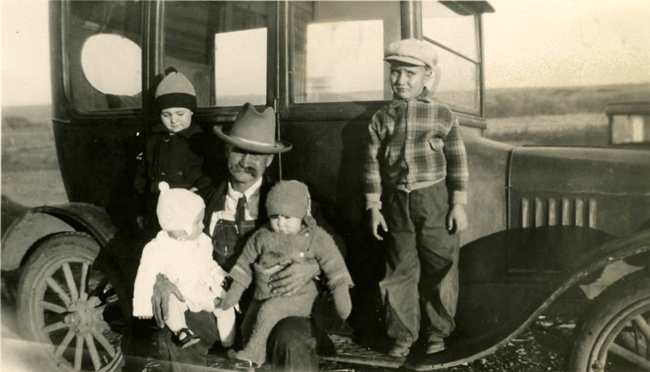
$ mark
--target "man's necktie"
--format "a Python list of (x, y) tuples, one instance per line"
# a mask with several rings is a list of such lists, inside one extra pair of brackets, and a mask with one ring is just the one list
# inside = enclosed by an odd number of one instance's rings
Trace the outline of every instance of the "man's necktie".
[(243, 224), (246, 218), (245, 214), (246, 208), (245, 210), (246, 198), (243, 194), (239, 199), (237, 204), (235, 216), (235, 222), (239, 233), (243, 232)]

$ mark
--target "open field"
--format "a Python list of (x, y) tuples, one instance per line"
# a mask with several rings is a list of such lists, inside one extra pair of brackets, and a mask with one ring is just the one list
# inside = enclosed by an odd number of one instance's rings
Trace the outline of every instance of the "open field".
[(487, 119), (488, 128), (485, 137), (498, 141), (515, 145), (546, 146), (608, 146), (608, 126), (607, 117), (603, 114), (567, 114), (563, 115), (543, 115)]
[(650, 100), (650, 83), (638, 84), (597, 86), (540, 88), (492, 89), (486, 90), (485, 105), (487, 118), (498, 118), (521, 116), (556, 115), (591, 113), (604, 113), (607, 104), (617, 102), (644, 101)]
[(2, 129), (2, 196), (11, 200), (16, 203), (28, 206), (33, 206), (63, 202), (67, 201), (60, 173), (54, 145), (54, 141), (50, 118), (51, 110), (49, 105), (43, 106), (27, 106), (20, 108), (3, 108)]

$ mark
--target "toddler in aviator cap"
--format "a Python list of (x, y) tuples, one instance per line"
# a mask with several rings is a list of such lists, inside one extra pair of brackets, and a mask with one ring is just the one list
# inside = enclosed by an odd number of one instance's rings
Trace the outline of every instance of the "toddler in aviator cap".
[[(266, 207), (270, 221), (253, 234), (246, 244), (241, 255), (229, 274), (234, 280), (221, 305), (221, 309), (227, 309), (238, 302), (245, 288), (255, 281), (254, 298), (245, 316), (241, 329), (244, 345), (243, 350), (235, 353), (231, 351), (229, 355), (234, 358), (260, 365), (265, 361), (267, 339), (274, 326), (282, 319), (294, 316), (309, 317), (318, 292), (315, 281), (308, 282), (292, 296), (282, 297), (273, 294), (269, 285), (269, 277), (291, 262), (298, 262), (314, 257), (327, 277), (327, 285), (333, 296), (337, 312), (342, 319), (346, 319), (351, 311), (351, 302), (349, 290), (353, 283), (342, 256), (330, 235), (317, 225), (310, 213), (310, 196), (306, 185), (297, 181), (283, 181), (276, 184), (267, 194)], [(253, 267), (256, 274), (253, 278)]]
[(201, 197), (185, 189), (170, 189), (167, 183), (161, 182), (159, 186), (161, 193), (157, 207), (157, 214), (162, 230), (144, 248), (135, 283), (133, 303), (134, 316), (148, 318), (154, 316), (151, 301), (154, 284), (158, 274), (164, 275), (177, 286), (185, 301), (181, 302), (174, 294), (170, 295), (168, 318), (165, 325), (175, 334), (177, 343), (184, 348), (201, 341), (187, 326), (184, 315), (186, 310), (194, 312), (209, 311), (215, 315), (222, 344), (227, 347), (233, 344), (235, 336), (235, 316), (234, 309), (222, 310), (215, 306), (215, 300), (225, 294), (222, 284), (227, 273), (212, 259), (212, 244), (210, 238), (202, 232), (205, 206)]

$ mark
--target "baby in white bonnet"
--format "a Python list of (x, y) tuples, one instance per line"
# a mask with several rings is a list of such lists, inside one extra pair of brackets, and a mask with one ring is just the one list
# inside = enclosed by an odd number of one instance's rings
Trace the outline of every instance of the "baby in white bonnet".
[(184, 297), (184, 302), (179, 301), (174, 294), (170, 295), (168, 317), (165, 324), (174, 333), (176, 342), (182, 347), (187, 347), (201, 341), (187, 326), (184, 313), (188, 310), (193, 312), (208, 311), (215, 315), (223, 347), (233, 346), (235, 335), (235, 309), (222, 310), (215, 306), (215, 299), (223, 297), (225, 292), (222, 286), (226, 273), (212, 258), (213, 247), (210, 239), (203, 231), (203, 221), (205, 210), (205, 205), (201, 197), (183, 188), (171, 189), (166, 182), (161, 182), (159, 188), (161, 192), (156, 211), (162, 230), (144, 248), (135, 283), (133, 303), (133, 315), (142, 318), (151, 318), (153, 314), (151, 299), (157, 275), (162, 274), (175, 284)]

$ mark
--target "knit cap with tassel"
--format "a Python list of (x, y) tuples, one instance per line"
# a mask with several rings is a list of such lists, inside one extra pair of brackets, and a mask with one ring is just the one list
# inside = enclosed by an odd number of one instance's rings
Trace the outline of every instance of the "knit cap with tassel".
[(316, 222), (311, 215), (311, 201), (309, 192), (307, 187), (303, 182), (295, 181), (281, 181), (274, 185), (267, 195), (266, 205), (267, 213), (269, 217), (276, 215), (282, 215), (290, 217), (295, 217), (302, 220), (305, 225), (310, 226), (315, 226)]

